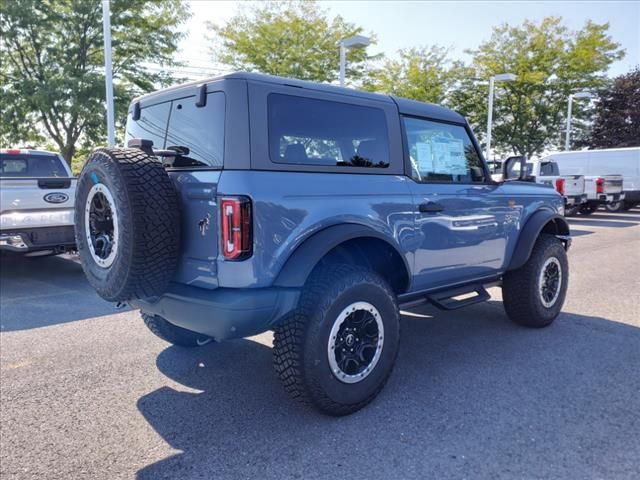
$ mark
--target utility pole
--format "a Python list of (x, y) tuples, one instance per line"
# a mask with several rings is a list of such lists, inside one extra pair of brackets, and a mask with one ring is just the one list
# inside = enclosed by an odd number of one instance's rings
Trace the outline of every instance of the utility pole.
[(115, 144), (114, 102), (113, 95), (112, 62), (111, 36), (110, 15), (110, 5), (109, 0), (102, 0), (103, 20), (104, 49), (105, 65), (106, 106), (107, 120), (107, 128), (108, 146), (112, 148)]

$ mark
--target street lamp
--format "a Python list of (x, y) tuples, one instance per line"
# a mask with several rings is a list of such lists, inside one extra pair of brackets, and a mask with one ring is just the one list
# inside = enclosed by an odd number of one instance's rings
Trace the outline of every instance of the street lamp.
[(345, 80), (346, 58), (346, 49), (358, 47), (367, 47), (370, 43), (370, 38), (361, 35), (357, 35), (347, 39), (342, 40), (340, 44), (340, 86), (344, 88)]
[(112, 148), (115, 144), (114, 104), (113, 99), (112, 64), (111, 37), (110, 14), (110, 9), (109, 0), (103, 0), (102, 4), (103, 16), (104, 53), (105, 65), (106, 108), (107, 112), (107, 126), (108, 146)]
[(565, 150), (570, 150), (570, 134), (571, 126), (572, 108), (573, 98), (591, 98), (592, 94), (586, 91), (582, 91), (577, 93), (569, 95), (568, 100), (567, 122), (566, 125)]
[(489, 83), (488, 113), (487, 126), (486, 153), (486, 160), (490, 161), (491, 144), (492, 124), (493, 96), (494, 98), (494, 87), (495, 81), (515, 81), (517, 77), (515, 74), (509, 73), (503, 73), (491, 77)]

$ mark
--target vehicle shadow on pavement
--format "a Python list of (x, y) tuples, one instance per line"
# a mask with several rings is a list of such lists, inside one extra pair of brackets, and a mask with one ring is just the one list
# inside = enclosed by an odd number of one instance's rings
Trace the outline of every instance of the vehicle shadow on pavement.
[(2, 332), (36, 328), (113, 314), (115, 312), (114, 305), (101, 299), (87, 281), (77, 257), (68, 255), (29, 258), (20, 255), (2, 254), (0, 258), (0, 328)]
[(196, 392), (164, 387), (140, 398), (138, 408), (147, 421), (170, 446), (182, 452), (150, 465), (137, 472), (140, 479), (177, 478), (345, 478), (366, 471), (366, 478), (497, 478), (583, 478), (615, 476), (632, 478), (640, 457), (640, 374), (640, 328), (601, 318), (565, 313), (549, 328), (539, 330), (523, 328), (509, 322), (500, 302), (492, 302), (449, 314), (425, 307), (403, 315), (401, 348), (396, 367), (383, 393), (371, 405), (349, 417), (335, 418), (324, 416), (289, 399), (271, 369), (271, 348), (246, 339), (188, 351), (170, 346), (157, 357), (157, 365), (163, 374)]

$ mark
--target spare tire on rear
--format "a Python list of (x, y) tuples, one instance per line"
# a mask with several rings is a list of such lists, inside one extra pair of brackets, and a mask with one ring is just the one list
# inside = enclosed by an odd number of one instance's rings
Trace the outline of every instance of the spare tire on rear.
[(161, 162), (139, 149), (127, 148), (105, 148), (94, 151), (88, 159), (78, 179), (75, 206), (75, 230), (78, 250), (83, 269), (89, 282), (101, 297), (109, 301), (122, 301), (156, 296), (164, 292), (177, 267), (179, 253), (180, 225), (178, 197), (171, 181)]

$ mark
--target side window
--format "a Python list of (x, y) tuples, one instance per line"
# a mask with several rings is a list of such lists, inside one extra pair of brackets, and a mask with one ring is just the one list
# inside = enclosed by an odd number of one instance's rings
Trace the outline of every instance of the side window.
[(378, 108), (274, 93), (268, 96), (269, 145), (271, 161), (277, 163), (322, 166), (385, 168), (389, 166), (389, 146), (387, 125), (384, 111)]
[(481, 183), (485, 181), (485, 175), (482, 162), (466, 130), (463, 126), (448, 124), (409, 117), (403, 117), (409, 153), (412, 169), (412, 178), (419, 182), (440, 182)]
[(165, 149), (170, 149), (174, 147), (180, 147), (184, 153), (176, 157), (173, 166), (197, 166), (222, 167), (224, 150), (225, 104), (225, 96), (223, 92), (215, 92), (207, 94), (207, 101), (205, 107), (196, 107), (194, 97), (187, 98), (173, 101), (166, 140)]
[(130, 114), (128, 118), (126, 128), (126, 134), (125, 145), (128, 140), (134, 138), (140, 138), (153, 141), (153, 147), (157, 149), (163, 149), (164, 145), (168, 118), (171, 106), (170, 102), (164, 103), (142, 108), (140, 113), (140, 117), (137, 121), (132, 119)]
[(542, 162), (541, 165), (540, 172), (541, 176), (555, 176), (559, 175), (559, 169), (556, 163), (552, 162)]

